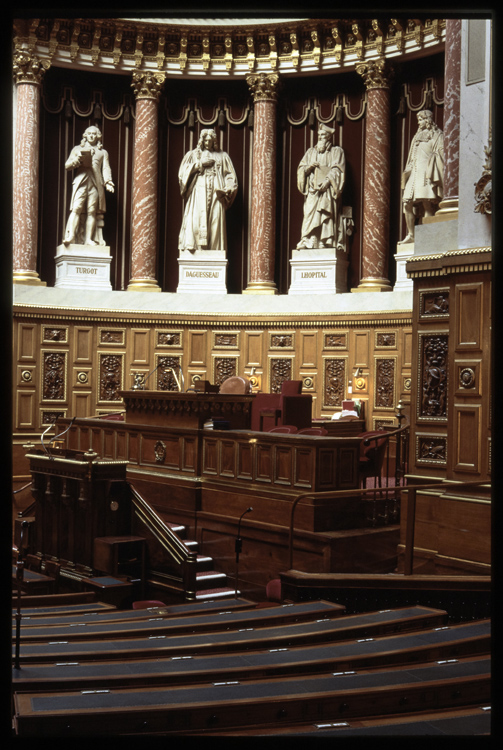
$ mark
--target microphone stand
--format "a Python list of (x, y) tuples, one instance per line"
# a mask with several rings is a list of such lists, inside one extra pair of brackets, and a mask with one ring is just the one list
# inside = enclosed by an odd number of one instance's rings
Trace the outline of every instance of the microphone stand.
[(20, 648), (20, 636), (21, 614), (21, 585), (23, 580), (24, 570), (24, 563), (22, 557), (23, 551), (24, 531), (28, 524), (26, 520), (21, 521), (21, 532), (20, 543), (18, 553), (18, 557), (16, 565), (17, 600), (16, 623), (15, 646), (15, 658), (14, 665), (16, 669), (20, 668), (19, 658)]
[(235, 582), (235, 597), (237, 600), (238, 590), (238, 577), (239, 559), (239, 555), (242, 549), (242, 540), (240, 536), (240, 527), (243, 516), (247, 513), (251, 512), (254, 508), (249, 507), (242, 513), (239, 519), (238, 526), (238, 533), (235, 542), (236, 561)]

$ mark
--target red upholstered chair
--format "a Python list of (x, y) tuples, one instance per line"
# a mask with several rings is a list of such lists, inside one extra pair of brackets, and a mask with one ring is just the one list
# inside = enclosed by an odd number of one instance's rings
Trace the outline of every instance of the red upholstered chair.
[(328, 431), (325, 428), (321, 427), (311, 427), (309, 428), (305, 428), (298, 430), (297, 434), (302, 435), (302, 434), (315, 435), (319, 435), (321, 436), (328, 435)]
[(282, 601), (281, 588), (281, 579), (272, 579), (266, 586), (266, 596), (269, 601), (280, 602)]
[(268, 430), (267, 432), (272, 433), (286, 433), (293, 434), (297, 433), (297, 427), (293, 425), (279, 425), (281, 426), (274, 427)]
[(291, 396), (300, 395), (302, 392), (302, 380), (284, 380), (281, 385), (281, 396)]
[(149, 609), (149, 608), (164, 607), (165, 603), (157, 600), (144, 600), (142, 601), (137, 601), (133, 602), (132, 607), (134, 610)]
[(377, 479), (377, 483), (381, 488), (381, 472), (387, 445), (386, 433), (382, 430), (364, 432), (359, 435), (361, 440), (360, 445), (359, 470), (361, 485), (365, 489), (368, 478), (372, 478)]

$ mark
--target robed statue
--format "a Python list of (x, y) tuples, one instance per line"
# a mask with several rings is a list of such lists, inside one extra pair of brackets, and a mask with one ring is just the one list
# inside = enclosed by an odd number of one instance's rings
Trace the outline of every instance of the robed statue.
[(203, 129), (196, 147), (184, 156), (179, 171), (179, 182), (181, 194), (185, 201), (185, 207), (182, 225), (179, 237), (179, 250), (214, 250), (227, 251), (226, 225), (226, 210), (233, 204), (238, 188), (237, 176), (230, 158), (227, 153), (218, 148), (216, 132), (212, 129)]
[(341, 212), (341, 197), (345, 179), (345, 156), (342, 148), (331, 143), (331, 138), (335, 130), (322, 123), (318, 127), (318, 141), (315, 147), (309, 148), (300, 163), (297, 172), (297, 183), (299, 191), (305, 196), (301, 239), (296, 249), (308, 248), (312, 249), (330, 247), (345, 249), (344, 224)]

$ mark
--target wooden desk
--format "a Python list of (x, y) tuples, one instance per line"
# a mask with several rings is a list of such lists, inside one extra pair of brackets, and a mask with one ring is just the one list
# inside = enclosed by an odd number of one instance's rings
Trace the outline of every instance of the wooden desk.
[(125, 600), (131, 595), (133, 588), (133, 584), (125, 579), (116, 578), (112, 576), (100, 576), (96, 577), (83, 578), (81, 582), (84, 587), (95, 591), (100, 601), (120, 607)]
[(17, 570), (16, 565), (12, 565), (12, 582), (14, 587), (20, 587), (22, 591), (24, 591), (30, 594), (45, 594), (50, 592), (56, 579), (52, 577), (24, 568), (22, 580), (18, 580), (17, 575)]
[(228, 421), (230, 429), (249, 429), (251, 422), (251, 409), (255, 394), (244, 395), (236, 394), (208, 393), (193, 392), (185, 393), (166, 391), (121, 391), (120, 394), (124, 400), (126, 411), (125, 421), (129, 424), (203, 429), (205, 421), (213, 418)]

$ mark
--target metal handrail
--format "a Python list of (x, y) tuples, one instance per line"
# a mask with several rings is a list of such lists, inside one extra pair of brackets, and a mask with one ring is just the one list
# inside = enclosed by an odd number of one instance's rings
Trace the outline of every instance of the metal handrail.
[[(426, 490), (440, 488), (446, 488), (446, 480), (429, 484), (404, 485), (397, 488), (408, 493), (407, 508), (407, 521), (405, 551), (404, 575), (412, 575), (412, 570), (414, 541), (416, 496), (417, 490)], [(289, 569), (293, 569), (293, 543), (294, 515), (297, 504), (302, 500), (307, 498), (326, 499), (341, 497), (353, 497), (376, 492), (375, 488), (358, 489), (303, 493), (297, 496), (292, 504), (290, 518), (289, 541)], [(490, 486), (490, 481), (484, 480), (455, 483), (456, 489), (483, 485)]]

